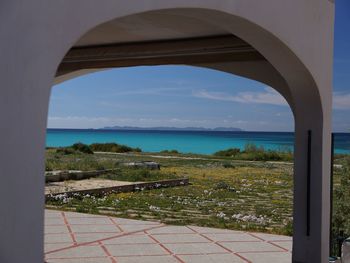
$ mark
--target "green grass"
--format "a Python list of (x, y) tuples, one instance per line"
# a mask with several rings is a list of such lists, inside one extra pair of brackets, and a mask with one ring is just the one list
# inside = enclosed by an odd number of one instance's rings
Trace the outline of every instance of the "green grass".
[(276, 150), (266, 150), (262, 147), (258, 147), (254, 144), (249, 143), (245, 145), (245, 148), (242, 152), (239, 148), (231, 148), (214, 153), (214, 156), (223, 157), (229, 157), (232, 159), (240, 160), (261, 161), (293, 161), (293, 155), (291, 151), (287, 149), (282, 149), (278, 151)]
[[(101, 176), (101, 178), (125, 181), (150, 181), (188, 177), (190, 181), (190, 186), (148, 190), (130, 193), (111, 194), (104, 197), (79, 196), (72, 198), (47, 201), (47, 206), (52, 207), (90, 213), (109, 214), (121, 217), (148, 220), (158, 220), (165, 223), (174, 224), (190, 224), (202, 226), (237, 229), (292, 235), (293, 172), (293, 164), (289, 162), (277, 162), (236, 160), (236, 157), (226, 156), (210, 156), (174, 153), (172, 159), (153, 157), (159, 155), (169, 155), (165, 153), (154, 154), (142, 153), (119, 155), (101, 153), (87, 154), (76, 152), (68, 155), (56, 152), (56, 149), (48, 149), (46, 153), (46, 168), (54, 170), (77, 170), (116, 169), (113, 173)], [(342, 231), (350, 235), (350, 156), (337, 156), (336, 163), (344, 166), (335, 169), (334, 202), (335, 211), (333, 232), (338, 233)], [(123, 166), (123, 162), (154, 161), (160, 163), (162, 170), (155, 170), (137, 169)], [(181, 157), (193, 157), (198, 159), (181, 159)]]
[(90, 154), (86, 154), (79, 152), (75, 151), (69, 154), (59, 151), (55, 149), (47, 149), (46, 152), (46, 161), (45, 165), (46, 171), (59, 170), (80, 170), (84, 171), (95, 170), (110, 169), (115, 168), (117, 164), (110, 159), (98, 158), (97, 156)]
[(346, 238), (350, 236), (350, 156), (342, 156), (337, 161), (343, 166), (340, 168), (335, 168), (334, 188), (333, 203), (332, 233), (334, 241), (332, 248), (333, 255), (336, 255), (338, 251), (338, 238)]
[[(131, 181), (150, 181), (188, 177), (190, 181), (190, 186), (149, 190), (130, 193), (112, 194), (102, 198), (88, 197), (77, 197), (66, 200), (50, 201), (46, 204), (62, 209), (71, 209), (82, 212), (95, 213), (110, 213), (122, 217), (149, 220), (159, 220), (165, 223), (176, 224), (191, 224), (203, 226), (250, 230), (288, 234), (288, 226), (292, 212), (292, 166), (288, 164), (273, 164), (262, 162), (256, 162), (250, 163), (218, 158), (196, 159), (192, 160), (184, 159), (168, 159), (151, 157), (146, 154), (139, 156), (100, 154), (89, 155), (85, 154), (59, 155), (52, 149), (47, 151), (47, 162), (51, 164), (52, 169), (66, 167), (87, 169), (97, 165), (102, 165), (107, 168), (114, 167), (116, 171), (100, 178)], [(161, 170), (149, 170), (124, 167), (123, 162), (148, 160), (160, 162)], [(251, 219), (244, 221), (243, 216), (251, 216)], [(242, 219), (234, 218), (241, 214)], [(260, 223), (259, 218), (263, 218)]]
[(142, 169), (138, 168), (118, 167), (118, 168), (113, 171), (113, 172), (103, 175), (99, 176), (99, 178), (122, 181), (135, 182), (160, 181), (158, 180), (176, 179), (180, 177), (175, 174), (169, 173), (163, 173), (157, 170)]

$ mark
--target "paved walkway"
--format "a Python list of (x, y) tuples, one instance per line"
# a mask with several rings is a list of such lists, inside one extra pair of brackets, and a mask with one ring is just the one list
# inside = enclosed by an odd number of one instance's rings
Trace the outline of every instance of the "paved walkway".
[(157, 222), (151, 222), (85, 214), (47, 210), (45, 221), (45, 254), (46, 262), (53, 263), (177, 263), (181, 262), (192, 263), (237, 263), (242, 262), (265, 263), (270, 262), (291, 263), (291, 248), (292, 242), (290, 237), (274, 235), (189, 226), (172, 226), (161, 224)]

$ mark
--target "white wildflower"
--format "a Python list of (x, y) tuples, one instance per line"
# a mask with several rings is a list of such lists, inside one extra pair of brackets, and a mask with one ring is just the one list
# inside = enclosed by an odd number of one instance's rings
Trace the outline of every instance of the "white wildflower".
[(160, 211), (160, 208), (152, 205), (150, 205), (149, 208), (149, 210), (154, 211)]
[(220, 218), (223, 218), (227, 215), (225, 213), (221, 212), (216, 215), (216, 216)]

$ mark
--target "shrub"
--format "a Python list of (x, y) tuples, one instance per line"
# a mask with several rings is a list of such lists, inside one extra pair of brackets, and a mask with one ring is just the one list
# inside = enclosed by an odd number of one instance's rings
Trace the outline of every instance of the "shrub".
[(233, 157), (239, 154), (240, 153), (240, 149), (238, 148), (229, 148), (229, 149), (216, 152), (217, 153), (214, 153), (215, 156), (226, 157)]
[(233, 163), (226, 162), (221, 165), (225, 168), (236, 168), (235, 165), (231, 164)]
[(218, 182), (215, 186), (214, 189), (219, 190), (224, 190), (233, 191), (234, 193), (235, 189), (234, 188), (229, 185), (229, 184), (224, 181), (222, 181)]
[(95, 144), (91, 144), (90, 147), (93, 150), (91, 151), (110, 152), (122, 153), (131, 152), (139, 152), (143, 151), (139, 148), (133, 148), (125, 145), (121, 145), (116, 143), (93, 143)]
[(223, 181), (218, 182), (215, 186), (215, 189), (226, 189), (230, 188), (229, 184)]
[(265, 151), (263, 146), (258, 147), (258, 146), (253, 143), (248, 143), (245, 145), (244, 152), (249, 153), (263, 152)]
[(220, 157), (230, 157), (237, 160), (263, 161), (289, 161), (293, 160), (293, 155), (290, 151), (286, 152), (284, 152), (273, 150), (265, 150), (263, 146), (259, 147), (252, 143), (247, 143), (245, 146), (244, 151), (240, 151), (240, 149), (236, 148), (229, 148), (229, 149), (216, 152), (214, 155)]
[[(343, 165), (340, 172), (340, 182), (334, 186), (333, 203), (332, 233), (334, 239), (343, 237), (346, 238), (350, 236), (350, 157), (344, 159)], [(337, 251), (337, 241), (333, 243), (333, 252)]]
[(45, 171), (53, 171), (53, 166), (50, 162), (46, 162), (45, 165)]
[(293, 220), (288, 220), (286, 223), (284, 230), (282, 234), (290, 236), (293, 236)]
[(174, 154), (179, 154), (179, 151), (178, 151), (174, 149), (172, 150), (162, 150), (161, 153)]
[(160, 180), (177, 178), (176, 175), (172, 174), (162, 174), (161, 172), (153, 170), (151, 171), (147, 169), (139, 168), (125, 168), (125, 167), (116, 170), (110, 173), (105, 175), (101, 175), (100, 178), (104, 178), (112, 180), (124, 181), (133, 182), (154, 181)]
[(56, 149), (56, 153), (64, 154), (65, 155), (74, 154), (75, 152), (75, 150), (73, 148), (69, 147), (61, 147)]
[(61, 147), (56, 149), (56, 152), (59, 153), (66, 155), (73, 154), (77, 153), (78, 152), (89, 154), (93, 154), (93, 152), (89, 146), (85, 144), (78, 142), (80, 143), (76, 143), (71, 146), (67, 147)]
[(132, 151), (137, 152), (142, 152), (142, 149), (138, 147), (132, 149), (134, 150)]
[(72, 145), (72, 148), (76, 151), (83, 152), (81, 153), (93, 154), (93, 152), (89, 146), (85, 144), (78, 142), (80, 143), (76, 143)]

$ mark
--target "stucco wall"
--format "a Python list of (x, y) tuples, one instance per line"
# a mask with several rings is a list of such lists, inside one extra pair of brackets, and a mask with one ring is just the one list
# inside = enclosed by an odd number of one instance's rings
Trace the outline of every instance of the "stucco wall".
[[(329, 156), (330, 146), (332, 82), (333, 4), (326, 0), (190, 0), (146, 0), (142, 1), (100, 0), (65, 0), (57, 1), (35, 0), (1, 0), (0, 5), (0, 74), (1, 78), (0, 95), (0, 121), (1, 125), (0, 138), (0, 205), (1, 209), (0, 226), (0, 262), (42, 262), (43, 246), (44, 168), (44, 157), (45, 135), (49, 97), (57, 67), (65, 54), (83, 35), (96, 26), (116, 18), (147, 11), (167, 9), (164, 13), (179, 13), (201, 19), (243, 39), (256, 48), (271, 64), (276, 69), (287, 85), (289, 100), (293, 108), (296, 123), (295, 210), (295, 228), (293, 258), (293, 262), (326, 262), (328, 254), (327, 240), (329, 203)], [(310, 128), (313, 132), (312, 179), (312, 227), (310, 237), (305, 236), (305, 215), (306, 133)]]

